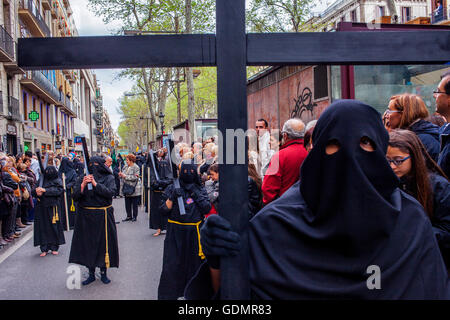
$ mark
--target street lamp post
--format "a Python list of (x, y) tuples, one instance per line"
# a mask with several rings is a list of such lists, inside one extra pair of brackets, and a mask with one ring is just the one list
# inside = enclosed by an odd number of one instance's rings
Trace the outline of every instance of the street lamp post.
[(163, 146), (163, 142), (164, 128), (164, 120), (165, 114), (160, 111), (159, 115), (160, 123), (161, 139), (161, 146)]

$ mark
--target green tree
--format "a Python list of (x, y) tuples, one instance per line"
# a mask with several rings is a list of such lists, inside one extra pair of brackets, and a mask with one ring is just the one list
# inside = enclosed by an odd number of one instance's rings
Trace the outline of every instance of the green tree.
[(300, 32), (302, 27), (311, 16), (311, 10), (314, 6), (315, 1), (311, 0), (250, 0), (247, 10), (247, 26), (250, 32)]
[[(121, 22), (121, 27), (114, 33), (121, 34), (127, 30), (134, 30), (138, 33), (145, 34), (162, 32), (173, 33), (199, 33), (212, 32), (215, 28), (214, 14), (215, 10), (215, 0), (191, 0), (192, 12), (190, 19), (186, 19), (186, 0), (167, 0), (163, 1), (155, 0), (89, 0), (89, 8), (106, 23), (117, 21)], [(165, 106), (170, 84), (174, 82), (179, 82), (180, 69), (174, 71), (170, 68), (158, 69), (142, 69), (128, 69), (120, 73), (118, 77), (127, 77), (134, 80), (141, 93), (145, 94), (148, 105), (149, 117), (155, 130), (160, 132), (158, 114), (165, 111)]]

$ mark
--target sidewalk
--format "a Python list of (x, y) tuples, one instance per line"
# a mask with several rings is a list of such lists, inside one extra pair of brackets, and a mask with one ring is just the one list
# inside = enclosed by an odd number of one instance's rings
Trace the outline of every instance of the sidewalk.
[(33, 230), (34, 224), (31, 225), (26, 227), (27, 228), (22, 229), (20, 238), (16, 238), (10, 243), (4, 246), (0, 249), (0, 264), (4, 261), (23, 245), (30, 239), (33, 237)]

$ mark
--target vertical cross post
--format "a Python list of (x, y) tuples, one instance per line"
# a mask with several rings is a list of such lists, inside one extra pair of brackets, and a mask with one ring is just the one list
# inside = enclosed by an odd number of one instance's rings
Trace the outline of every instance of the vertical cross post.
[[(246, 65), (247, 61), (245, 23), (245, 0), (216, 0), (216, 48), (217, 70), (218, 128), (221, 134), (219, 143), (222, 148), (219, 169), (220, 176), (219, 209), (219, 214), (228, 220), (232, 224), (232, 229), (240, 234), (242, 243), (240, 255), (221, 259), (221, 299), (250, 299), (248, 243), (248, 187), (247, 148), (239, 149), (234, 137), (234, 133), (238, 130), (247, 131)], [(244, 153), (245, 164), (239, 164), (236, 160)], [(233, 163), (228, 163), (227, 159), (234, 159)]]

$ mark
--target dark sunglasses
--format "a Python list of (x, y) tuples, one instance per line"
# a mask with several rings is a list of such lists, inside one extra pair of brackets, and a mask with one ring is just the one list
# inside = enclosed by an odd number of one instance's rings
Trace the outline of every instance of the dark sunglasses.
[(448, 94), (446, 92), (438, 91), (440, 90), (436, 90), (432, 92), (434, 93), (432, 94)]
[(387, 157), (387, 160), (389, 164), (393, 163), (396, 167), (400, 166), (403, 162), (410, 158), (412, 156), (408, 156), (402, 159), (388, 159)]

